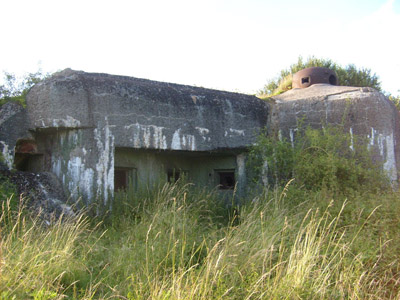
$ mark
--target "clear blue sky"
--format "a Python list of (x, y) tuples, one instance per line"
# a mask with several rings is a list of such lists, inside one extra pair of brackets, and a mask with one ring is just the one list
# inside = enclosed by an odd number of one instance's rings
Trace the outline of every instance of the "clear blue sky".
[(353, 63), (360, 67), (369, 68), (379, 75), (384, 89), (394, 94), (399, 94), (400, 84), (399, 76), (400, 72), (400, 0), (340, 0), (334, 1), (312, 0), (293, 1), (245, 0), (126, 0), (103, 1), (81, 0), (0, 0), (0, 22), (2, 41), (0, 49), (0, 69), (19, 74), (36, 71), (39, 64), (45, 72), (52, 72), (69, 67), (90, 72), (103, 72), (250, 93), (254, 93), (284, 68), (297, 61), (299, 55), (306, 57), (313, 55), (323, 58), (330, 58), (342, 65)]

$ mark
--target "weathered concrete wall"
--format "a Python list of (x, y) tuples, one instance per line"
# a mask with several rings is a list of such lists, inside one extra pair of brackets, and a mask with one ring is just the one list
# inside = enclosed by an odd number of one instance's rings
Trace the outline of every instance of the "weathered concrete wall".
[(268, 117), (268, 104), (253, 96), (194, 87), (105, 74), (95, 74), (66, 70), (35, 86), (28, 95), (27, 104), (32, 128), (103, 128), (108, 126), (117, 146), (140, 149), (207, 151), (228, 148), (244, 148), (253, 142), (258, 130), (266, 126)]
[[(85, 199), (103, 199), (106, 206), (113, 195), (114, 187), (114, 148), (143, 149), (165, 151), (172, 157), (171, 150), (181, 154), (176, 159), (185, 164), (185, 151), (200, 153), (213, 151), (236, 150), (235, 154), (231, 160), (242, 176), (238, 176), (241, 189), (245, 184), (244, 157), (236, 156), (254, 142), (258, 132), (268, 124), (269, 104), (253, 96), (127, 77), (102, 74), (93, 74), (69, 70), (64, 70), (32, 88), (27, 97), (27, 112), (30, 120), (29, 127), (35, 134), (40, 150), (45, 156), (45, 169), (56, 174), (73, 199), (77, 199), (80, 195)], [(146, 177), (146, 170), (153, 169), (151, 161), (147, 159), (145, 164), (141, 164), (140, 178)], [(163, 156), (157, 155), (155, 170), (160, 169), (164, 161)], [(196, 161), (191, 159), (187, 162), (195, 175)]]
[(398, 181), (398, 171), (400, 167), (400, 130), (399, 126), (400, 122), (399, 113), (393, 104), (381, 93), (371, 88), (346, 87), (317, 84), (304, 89), (295, 89), (274, 97), (275, 103), (272, 114), (272, 127), (280, 131), (282, 135), (293, 141), (297, 127), (301, 123), (305, 126), (309, 125), (315, 128), (321, 128), (326, 125), (343, 125), (346, 131), (353, 135), (358, 135), (368, 138), (370, 146), (376, 149), (374, 158), (384, 163), (384, 167), (392, 181)]
[(114, 188), (114, 166), (113, 139), (107, 133), (107, 127), (102, 130), (90, 128), (86, 129), (41, 129), (36, 132), (36, 140), (39, 147), (38, 151), (44, 154), (44, 170), (54, 173), (60, 180), (71, 198), (76, 200), (80, 197), (86, 201), (103, 200), (102, 205), (106, 206), (110, 205), (108, 200), (112, 197)]
[(8, 168), (11, 169), (13, 165), (14, 161), (15, 147), (18, 140), (23, 138), (27, 139), (31, 139), (32, 137), (28, 131), (28, 127), (27, 114), (25, 109), (20, 105), (16, 103), (12, 102), (8, 102), (0, 107), (0, 152), (2, 155)]

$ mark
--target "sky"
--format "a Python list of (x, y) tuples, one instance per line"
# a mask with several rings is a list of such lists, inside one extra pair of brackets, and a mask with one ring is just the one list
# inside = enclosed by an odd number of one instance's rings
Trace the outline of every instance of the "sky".
[(1, 18), (0, 71), (12, 72), (18, 75), (36, 71), (40, 68), (45, 72), (54, 72), (67, 68), (78, 70), (124, 75), (155, 80), (254, 94), (264, 86), (268, 80), (277, 77), (280, 71), (296, 62), (299, 56), (306, 58), (312, 56), (331, 59), (341, 65), (354, 64), (360, 68), (369, 68), (380, 77), (383, 90), (394, 95), (400, 95), (400, 0), (286, 0), (115, 0), (111, 1), (95, 0), (0, 0)]

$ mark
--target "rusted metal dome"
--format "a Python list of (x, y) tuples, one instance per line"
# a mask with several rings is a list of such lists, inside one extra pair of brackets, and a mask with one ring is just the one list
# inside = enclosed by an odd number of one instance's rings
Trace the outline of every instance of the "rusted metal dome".
[(306, 88), (314, 84), (322, 83), (325, 84), (338, 85), (338, 79), (336, 73), (332, 70), (328, 68), (320, 67), (312, 67), (301, 70), (293, 75), (292, 88)]

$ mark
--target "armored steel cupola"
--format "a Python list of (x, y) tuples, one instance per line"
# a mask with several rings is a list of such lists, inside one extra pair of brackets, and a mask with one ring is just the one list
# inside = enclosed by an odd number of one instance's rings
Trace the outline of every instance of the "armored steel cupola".
[(302, 70), (294, 74), (293, 77), (292, 88), (306, 88), (314, 84), (323, 84), (338, 85), (338, 79), (336, 73), (332, 70), (328, 68), (320, 67), (311, 67)]

